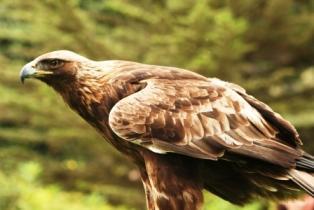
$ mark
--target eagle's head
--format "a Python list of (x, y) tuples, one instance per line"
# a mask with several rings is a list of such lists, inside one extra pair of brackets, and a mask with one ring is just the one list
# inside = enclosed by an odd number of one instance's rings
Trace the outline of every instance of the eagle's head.
[(73, 52), (65, 50), (58, 50), (41, 55), (25, 65), (20, 72), (20, 78), (22, 82), (29, 78), (35, 78), (47, 84), (57, 91), (70, 106), (75, 109), (82, 109), (77, 105), (99, 103), (104, 96), (103, 92), (107, 90), (104, 86), (107, 86), (107, 77), (106, 77), (111, 70), (111, 61), (94, 61)]
[(26, 64), (22, 69), (20, 73), (20, 78), (23, 83), (26, 78), (35, 78), (40, 80), (50, 85), (64, 83), (73, 81), (77, 76), (78, 71), (82, 66), (87, 65), (92, 62), (92, 61), (82, 56), (70, 51), (64, 50), (58, 50), (60, 51), (55, 51), (44, 54), (38, 57), (32, 61)]

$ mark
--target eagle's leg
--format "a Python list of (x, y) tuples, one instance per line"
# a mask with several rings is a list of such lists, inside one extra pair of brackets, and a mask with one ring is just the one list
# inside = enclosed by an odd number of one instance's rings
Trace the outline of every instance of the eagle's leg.
[(147, 206), (149, 210), (197, 210), (201, 208), (203, 202), (202, 187), (202, 182), (200, 178), (197, 164), (195, 163), (193, 159), (187, 158), (177, 155), (159, 155), (145, 150), (143, 156), (145, 163), (145, 168), (140, 169), (147, 200)]

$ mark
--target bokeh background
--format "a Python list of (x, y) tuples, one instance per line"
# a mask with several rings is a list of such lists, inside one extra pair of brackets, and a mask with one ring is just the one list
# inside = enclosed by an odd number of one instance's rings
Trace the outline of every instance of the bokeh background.
[[(304, 142), (307, 151), (314, 153), (314, 0), (243, 0), (239, 1), (225, 0), (81, 0), (0, 0), (0, 210), (77, 210), (144, 209), (144, 196), (138, 174), (134, 166), (112, 148), (90, 127), (74, 114), (52, 90), (37, 81), (27, 81), (24, 87), (19, 81), (19, 71), (25, 63), (46, 52), (59, 49), (70, 49), (95, 60), (122, 59), (161, 65), (166, 65), (187, 68), (211, 77), (216, 77), (240, 84), (252, 94), (269, 104), (296, 126)], [(232, 210), (241, 209), (212, 195), (207, 192), (205, 210)], [(262, 199), (243, 208), (249, 210), (274, 209), (275, 204)]]

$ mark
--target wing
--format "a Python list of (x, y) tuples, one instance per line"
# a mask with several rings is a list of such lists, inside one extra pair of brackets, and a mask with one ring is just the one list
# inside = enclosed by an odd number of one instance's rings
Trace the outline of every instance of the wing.
[(295, 164), (295, 159), (301, 155), (295, 144), (299, 141), (296, 131), (290, 124), (264, 104), (247, 95), (241, 87), (215, 79), (208, 79), (208, 81), (193, 79), (170, 80), (164, 79), (149, 79), (141, 82), (147, 85), (143, 89), (119, 101), (112, 109), (109, 116), (109, 123), (113, 131), (120, 137), (126, 140), (131, 141), (158, 153), (172, 152), (198, 158), (216, 160), (224, 155), (225, 151), (263, 160), (289, 168)]

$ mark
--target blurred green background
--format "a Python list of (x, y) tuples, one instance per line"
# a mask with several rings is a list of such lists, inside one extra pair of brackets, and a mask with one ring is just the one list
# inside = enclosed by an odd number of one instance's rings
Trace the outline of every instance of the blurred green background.
[[(225, 0), (101, 0), (31, 0), (0, 0), (0, 210), (81, 210), (144, 209), (144, 196), (138, 174), (134, 166), (112, 148), (90, 127), (71, 111), (52, 90), (36, 81), (28, 81), (23, 87), (19, 81), (19, 71), (25, 63), (46, 52), (59, 49), (70, 49), (95, 60), (121, 59), (186, 68), (211, 77), (217, 77), (240, 84), (252, 94), (269, 104), (296, 126), (305, 144), (306, 150), (314, 154), (313, 136), (314, 130), (314, 0), (243, 0), (239, 1)], [(205, 210), (236, 210), (241, 209), (207, 193)], [(245, 207), (246, 210), (273, 209), (275, 205), (265, 201), (258, 201)]]

